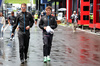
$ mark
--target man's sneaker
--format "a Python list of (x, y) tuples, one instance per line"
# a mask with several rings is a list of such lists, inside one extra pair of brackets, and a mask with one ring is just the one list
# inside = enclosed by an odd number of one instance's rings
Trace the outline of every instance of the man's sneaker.
[(2, 41), (3, 39), (3, 37), (0, 38)]
[(25, 56), (25, 61), (26, 63), (28, 59), (27, 58), (27, 53)]
[(0, 38), (3, 40), (3, 37)]
[(47, 57), (44, 57), (44, 63), (48, 62), (47, 61)]
[(9, 39), (12, 41), (12, 38)]
[(47, 55), (47, 61), (50, 61), (51, 60), (49, 55), (48, 57)]
[(27, 62), (27, 59), (25, 59), (25, 62)]
[(15, 40), (14, 36), (13, 39), (14, 40)]
[(21, 64), (24, 64), (24, 60), (21, 60)]

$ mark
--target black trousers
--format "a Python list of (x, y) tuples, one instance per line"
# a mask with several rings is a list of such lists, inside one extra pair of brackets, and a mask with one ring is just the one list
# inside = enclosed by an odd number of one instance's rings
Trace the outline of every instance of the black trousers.
[(90, 19), (90, 23), (93, 23), (93, 19)]
[(19, 30), (18, 34), (19, 42), (19, 50), (20, 56), (20, 60), (27, 59), (27, 55), (29, 44), (30, 35), (29, 32), (23, 33), (25, 32), (20, 32)]
[(44, 42), (43, 49), (43, 55), (46, 56), (50, 55), (51, 49), (52, 44), (53, 34), (43, 34), (43, 44)]

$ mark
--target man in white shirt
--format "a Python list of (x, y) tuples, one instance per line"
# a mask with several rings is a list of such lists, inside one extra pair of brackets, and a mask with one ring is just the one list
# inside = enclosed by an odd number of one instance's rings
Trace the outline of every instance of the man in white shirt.
[(76, 32), (77, 22), (78, 16), (77, 15), (75, 10), (71, 16), (72, 22), (72, 26), (73, 32)]

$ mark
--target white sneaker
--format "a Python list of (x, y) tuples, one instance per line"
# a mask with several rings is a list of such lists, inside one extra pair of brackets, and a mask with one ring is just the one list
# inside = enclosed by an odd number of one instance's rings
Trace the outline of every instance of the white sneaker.
[(47, 61), (50, 61), (51, 60), (49, 55), (48, 57), (47, 55)]
[(44, 63), (48, 62), (47, 61), (47, 57), (45, 55), (44, 59)]
[(12, 38), (9, 39), (12, 40)]
[(13, 39), (14, 40), (15, 40), (14, 36)]
[(2, 36), (0, 39), (2, 40), (3, 38)]
[(4, 37), (0, 38), (3, 39), (3, 38)]

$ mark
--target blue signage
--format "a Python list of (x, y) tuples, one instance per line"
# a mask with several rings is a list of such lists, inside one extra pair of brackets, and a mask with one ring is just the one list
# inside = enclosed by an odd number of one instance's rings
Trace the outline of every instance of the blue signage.
[(3, 0), (0, 0), (0, 6), (1, 8), (2, 1)]
[(47, 3), (47, 0), (43, 0), (43, 3)]
[(43, 2), (43, 0), (41, 0), (41, 5)]
[(49, 1), (45, 0), (41, 0), (41, 5), (43, 3), (47, 3)]

